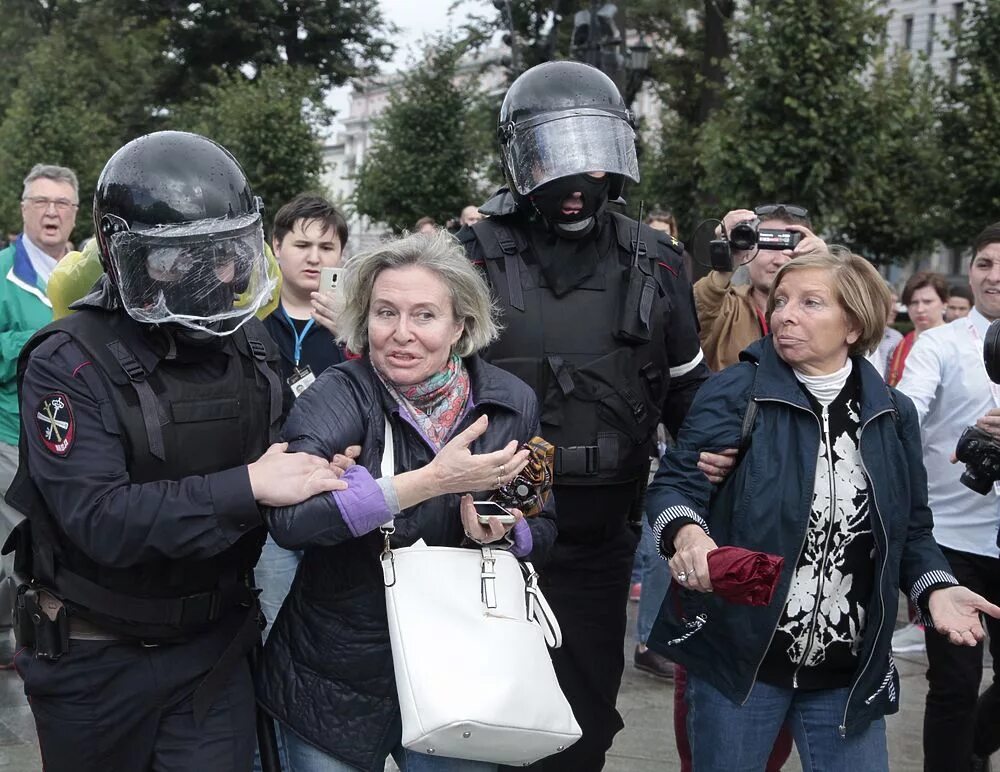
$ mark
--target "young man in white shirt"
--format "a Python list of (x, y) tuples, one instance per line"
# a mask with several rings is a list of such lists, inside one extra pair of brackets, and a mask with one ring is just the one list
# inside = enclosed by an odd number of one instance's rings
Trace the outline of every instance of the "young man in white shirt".
[[(981, 496), (960, 482), (964, 467), (951, 462), (959, 435), (972, 423), (1000, 439), (1000, 387), (989, 380), (983, 361), (983, 345), (990, 322), (1000, 318), (1000, 222), (987, 227), (975, 241), (969, 279), (975, 305), (968, 316), (922, 333), (909, 354), (899, 389), (913, 400), (920, 419), (928, 481), (929, 503), (934, 516), (934, 536), (948, 560), (958, 581), (996, 603), (1000, 598), (1000, 551), (997, 540), (1000, 510), (997, 485)], [(979, 692), (983, 665), (981, 644), (973, 648), (949, 646), (947, 640), (931, 628), (926, 629), (929, 689), (926, 702), (923, 741), (925, 770), (987, 770), (988, 756), (1000, 748), (1000, 622), (987, 619), (995, 681), (980, 697)]]

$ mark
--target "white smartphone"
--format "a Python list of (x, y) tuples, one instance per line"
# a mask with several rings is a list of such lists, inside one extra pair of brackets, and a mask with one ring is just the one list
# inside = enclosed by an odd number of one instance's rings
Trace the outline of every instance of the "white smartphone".
[(343, 269), (335, 267), (323, 267), (321, 271), (319, 290), (320, 292), (337, 294), (340, 290), (339, 285)]
[(474, 501), (473, 505), (477, 513), (479, 524), (488, 525), (490, 517), (496, 517), (499, 522), (504, 525), (508, 525), (513, 524), (516, 520), (515, 515), (505, 508), (494, 501)]

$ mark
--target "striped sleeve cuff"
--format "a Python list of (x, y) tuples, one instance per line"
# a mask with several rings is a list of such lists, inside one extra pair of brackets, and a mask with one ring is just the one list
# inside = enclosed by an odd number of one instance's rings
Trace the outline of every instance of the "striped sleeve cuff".
[(920, 623), (926, 626), (933, 626), (928, 609), (927, 600), (924, 596), (929, 590), (936, 589), (946, 586), (956, 586), (960, 584), (952, 574), (941, 570), (934, 570), (920, 576), (913, 584), (910, 590), (909, 597), (914, 606), (918, 611), (920, 618)]
[(689, 507), (683, 506), (674, 506), (663, 510), (653, 523), (652, 529), (658, 553), (663, 560), (668, 559), (663, 551), (662, 538), (663, 530), (673, 522), (681, 518), (688, 519), (700, 526), (706, 534), (711, 535), (709, 528), (705, 520)]

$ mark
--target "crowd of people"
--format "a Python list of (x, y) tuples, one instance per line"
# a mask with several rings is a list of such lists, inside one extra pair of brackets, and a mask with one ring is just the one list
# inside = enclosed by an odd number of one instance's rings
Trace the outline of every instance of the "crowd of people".
[[(927, 271), (912, 275), (900, 294), (913, 330), (895, 331), (898, 298), (869, 261), (825, 242), (803, 206), (770, 202), (724, 214), (716, 234), (726, 260), (700, 279), (667, 209), (636, 223), (614, 207), (639, 171), (629, 112), (612, 80), (576, 62), (551, 62), (529, 69), (511, 85), (500, 112), (501, 159), (507, 184), (481, 206), (470, 205), (445, 229), (425, 217), (408, 233), (346, 259), (350, 233), (344, 215), (322, 196), (305, 192), (277, 209), (265, 236), (263, 209), (237, 159), (208, 137), (163, 131), (130, 141), (108, 160), (95, 193), (93, 240), (70, 253), (80, 189), (71, 169), (39, 163), (24, 178), (21, 233), (0, 254), (0, 509), (6, 538), (0, 618), (17, 629), (4, 640), (31, 703), (45, 769), (52, 770), (382, 770), (390, 755), (404, 772), (490, 772), (500, 765), (403, 745), (380, 554), (414, 544), (503, 550), (534, 565), (563, 634), (551, 664), (583, 735), (531, 767), (554, 772), (600, 770), (623, 720), (616, 710), (635, 554), (643, 554), (634, 665), (674, 685), (675, 737), (683, 770), (779, 770), (796, 744), (804, 770), (888, 770), (885, 716), (900, 709), (894, 653), (925, 645), (929, 664), (923, 752), (925, 770), (982, 770), (1000, 747), (1000, 681), (979, 695), (987, 631), (995, 669), (1000, 658), (1000, 486), (986, 477), (979, 492), (964, 485), (952, 454), (968, 425), (1000, 441), (1000, 387), (988, 377), (982, 354), (990, 321), (1000, 319), (1000, 222), (973, 240), (967, 290)], [(509, 521), (478, 515), (474, 503), (518, 480), (537, 436), (552, 444), (552, 495), (537, 512), (511, 508)], [(729, 592), (718, 567), (728, 548), (773, 568), (765, 597)], [(78, 283), (65, 316), (50, 296), (56, 281)], [(900, 593), (906, 596), (912, 624), (895, 630)], [(488, 663), (517, 683), (518, 661)]]

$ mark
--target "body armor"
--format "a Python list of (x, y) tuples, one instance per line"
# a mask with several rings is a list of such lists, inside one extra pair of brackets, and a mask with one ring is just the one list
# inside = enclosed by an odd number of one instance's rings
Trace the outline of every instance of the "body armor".
[(676, 259), (676, 249), (645, 225), (636, 244), (637, 223), (619, 214), (610, 214), (603, 225), (614, 229), (612, 253), (601, 257), (596, 272), (571, 291), (559, 297), (549, 289), (520, 223), (508, 216), (489, 217), (471, 228), (485, 258), (485, 270), (503, 309), (504, 335), (487, 352), (488, 361), (517, 375), (535, 390), (541, 410), (542, 436), (555, 445), (555, 485), (593, 486), (646, 481), (650, 455), (655, 453), (655, 432), (669, 380), (664, 324), (669, 300), (659, 282), (657, 260)]
[[(102, 379), (106, 398), (100, 405), (100, 412), (111, 411), (118, 420), (131, 483), (143, 483), (209, 474), (244, 465), (264, 453), (277, 432), (281, 411), (280, 386), (272, 368), (278, 354), (258, 321), (252, 320), (229, 338), (214, 354), (225, 370), (220, 377), (197, 382), (185, 377), (185, 370), (201, 365), (183, 364), (153, 353), (141, 327), (119, 313), (85, 309), (49, 326), (30, 341), (20, 358), (18, 380), (23, 379), (30, 351), (55, 332), (66, 332), (89, 356), (94, 367), (80, 371)], [(106, 567), (92, 560), (64, 537), (27, 469), (27, 455), (22, 427), (21, 466), (8, 498), (26, 515), (30, 528), (19, 533), (17, 571), (53, 592), (74, 614), (122, 635), (148, 640), (170, 640), (203, 630), (238, 607), (250, 608), (256, 603), (247, 579), (258, 557), (265, 535), (263, 527), (249, 531), (226, 551), (207, 559), (162, 559), (125, 568)]]

